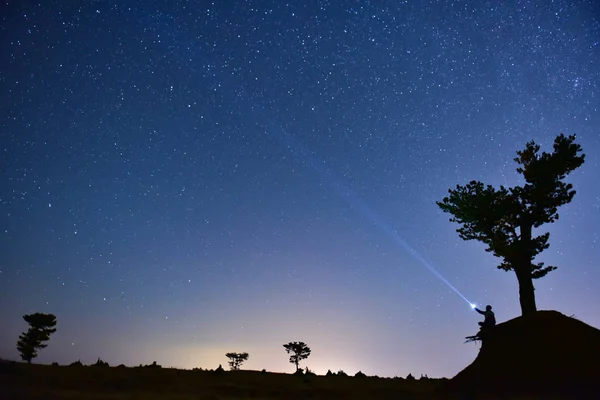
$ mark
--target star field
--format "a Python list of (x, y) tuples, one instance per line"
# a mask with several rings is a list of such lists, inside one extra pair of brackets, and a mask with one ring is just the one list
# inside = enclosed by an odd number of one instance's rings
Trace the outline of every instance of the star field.
[(550, 227), (550, 247), (538, 259), (560, 268), (534, 283), (539, 309), (554, 309), (599, 327), (600, 185), (600, 8), (596, 1), (427, 1), (228, 1), (210, 2), (125, 0), (113, 3), (89, 0), (78, 2), (3, 1), (0, 5), (0, 234), (0, 357), (18, 359), (15, 342), (26, 326), (21, 316), (34, 311), (57, 314), (58, 330), (36, 360), (46, 363), (94, 362), (99, 356), (113, 365), (157, 362), (164, 366), (213, 368), (226, 363), (225, 352), (249, 352), (250, 358), (242, 368), (294, 372), (281, 344), (304, 340), (313, 351), (303, 365), (319, 373), (340, 370), (384, 376), (426, 375), (451, 377), (471, 362), (479, 348), (461, 343), (481, 319), (429, 266), (472, 302), (493, 305), (499, 323), (520, 315), (516, 277), (495, 268), (498, 263), (479, 243), (461, 241), (447, 217), (436, 206), (448, 189), (475, 179), (497, 186), (521, 184), (512, 157), (532, 139), (547, 152), (558, 133), (576, 134), (586, 156), (585, 164), (566, 179), (578, 190), (571, 204), (559, 209), (560, 219)]

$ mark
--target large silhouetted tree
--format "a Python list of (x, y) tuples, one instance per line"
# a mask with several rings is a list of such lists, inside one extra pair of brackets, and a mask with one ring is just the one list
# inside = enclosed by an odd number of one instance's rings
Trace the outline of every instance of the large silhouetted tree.
[(554, 140), (553, 152), (538, 154), (540, 147), (533, 141), (527, 143), (525, 149), (517, 152), (515, 160), (518, 164), (517, 172), (523, 175), (526, 185), (509, 188), (502, 186), (498, 189), (474, 180), (463, 186), (457, 185), (456, 189), (449, 190), (450, 195), (436, 204), (444, 211), (454, 216), (449, 220), (463, 225), (457, 231), (463, 240), (478, 240), (487, 245), (486, 250), (503, 259), (498, 268), (507, 271), (514, 270), (518, 281), (520, 302), (523, 315), (535, 312), (536, 308), (533, 279), (541, 278), (557, 267), (545, 266), (543, 262), (533, 263), (534, 258), (549, 246), (549, 232), (533, 237), (533, 229), (558, 219), (557, 208), (570, 202), (575, 194), (572, 185), (563, 181), (567, 175), (583, 164), (585, 155), (581, 153), (581, 146), (575, 143), (575, 134), (567, 137), (560, 133)]
[(247, 353), (235, 353), (229, 352), (231, 353), (226, 353), (226, 357), (229, 359), (228, 363), (232, 371), (233, 370), (239, 370), (241, 365), (249, 358), (249, 354)]
[(36, 313), (34, 314), (24, 315), (23, 318), (29, 325), (28, 331), (21, 334), (17, 343), (17, 348), (22, 359), (30, 363), (33, 358), (37, 357), (37, 350), (47, 347), (47, 344), (42, 343), (49, 340), (51, 334), (56, 332), (56, 316), (52, 314)]
[(289, 362), (295, 364), (297, 372), (299, 368), (299, 362), (304, 359), (308, 358), (311, 353), (311, 349), (303, 342), (291, 342), (283, 345), (283, 346), (288, 354), (294, 353), (290, 355)]

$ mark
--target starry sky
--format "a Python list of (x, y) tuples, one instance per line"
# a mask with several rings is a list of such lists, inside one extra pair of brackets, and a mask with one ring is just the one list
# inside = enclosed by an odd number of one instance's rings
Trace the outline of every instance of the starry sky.
[(463, 343), (465, 336), (475, 333), (480, 318), (467, 303), (493, 304), (499, 323), (520, 315), (516, 276), (494, 268), (499, 262), (477, 242), (463, 242), (437, 204), (451, 187), (476, 179), (496, 186), (522, 184), (512, 157), (531, 139), (548, 151), (558, 133), (576, 134), (587, 161), (567, 179), (578, 191), (571, 204), (560, 208), (560, 220), (548, 227), (551, 247), (538, 258), (560, 268), (535, 283), (538, 308), (558, 310), (600, 328), (600, 185), (600, 5), (595, 1), (267, 1), (177, 1), (173, 0), (55, 1), (3, 0), (0, 11), (0, 357), (18, 359), (15, 342), (27, 327), (21, 316), (34, 311), (57, 314), (58, 330), (36, 360), (43, 363), (94, 362), (99, 356), (112, 365), (158, 362), (164, 366), (213, 368), (226, 363), (225, 351), (251, 353), (243, 368), (294, 372), (282, 343), (304, 340), (314, 352), (302, 365), (322, 374), (330, 369), (384, 376), (453, 376), (477, 357), (478, 345)]

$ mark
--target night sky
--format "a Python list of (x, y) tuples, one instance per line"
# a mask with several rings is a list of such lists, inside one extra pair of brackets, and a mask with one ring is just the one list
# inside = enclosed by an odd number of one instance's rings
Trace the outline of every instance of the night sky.
[(516, 276), (494, 268), (500, 261), (484, 251), (484, 244), (461, 241), (448, 217), (435, 204), (451, 188), (474, 179), (497, 186), (522, 184), (512, 157), (531, 139), (548, 151), (558, 133), (576, 134), (587, 161), (567, 179), (578, 190), (571, 204), (559, 209), (560, 219), (550, 227), (550, 247), (539, 259), (560, 268), (535, 283), (539, 309), (554, 309), (600, 328), (600, 91), (600, 7), (597, 1), (170, 1), (4, 1), (0, 6), (0, 357), (18, 360), (17, 335), (28, 328), (21, 315), (33, 312), (55, 313), (59, 329), (35, 361), (45, 363), (95, 362), (99, 356), (112, 365), (157, 363), (182, 368), (226, 366), (226, 351), (251, 353), (245, 369), (294, 372), (282, 343), (304, 340), (314, 353), (300, 365), (320, 373), (342, 369), (351, 374), (454, 376), (476, 357), (479, 346), (462, 343), (482, 319), (467, 303), (492, 304), (499, 323), (520, 315)]

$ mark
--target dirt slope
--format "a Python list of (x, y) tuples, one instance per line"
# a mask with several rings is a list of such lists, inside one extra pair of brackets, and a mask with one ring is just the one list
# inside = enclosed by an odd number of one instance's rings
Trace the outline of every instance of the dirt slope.
[(600, 398), (600, 331), (576, 319), (564, 315), (556, 311), (539, 311), (533, 315), (526, 317), (519, 317), (497, 325), (483, 345), (475, 361), (449, 381), (445, 388), (440, 388), (445, 395), (461, 393), (461, 398), (470, 398), (468, 395), (485, 394), (502, 396), (531, 394), (566, 395), (570, 398)]

